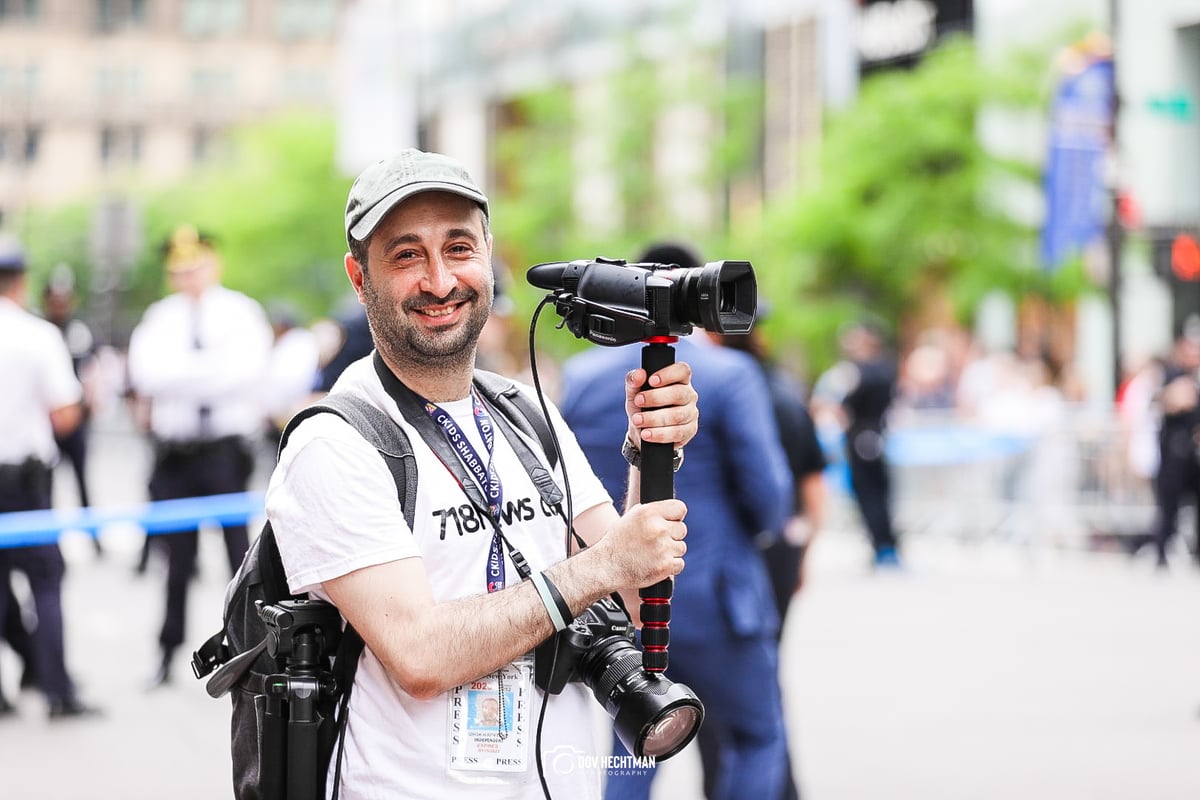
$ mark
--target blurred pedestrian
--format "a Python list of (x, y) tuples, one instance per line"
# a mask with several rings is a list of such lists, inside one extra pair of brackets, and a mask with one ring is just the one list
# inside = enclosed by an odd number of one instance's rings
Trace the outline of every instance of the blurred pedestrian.
[(267, 441), (271, 447), (272, 461), (283, 429), (293, 415), (309, 401), (317, 379), (319, 368), (319, 350), (316, 334), (299, 323), (299, 312), (289, 304), (282, 301), (268, 303), (268, 317), (272, 327), (274, 339), (267, 374), (262, 386)]
[[(1200, 332), (1186, 328), (1175, 340), (1170, 356), (1162, 371), (1162, 386), (1158, 393), (1157, 404), (1160, 412), (1158, 473), (1155, 482), (1155, 494), (1157, 511), (1154, 533), (1157, 566), (1161, 569), (1168, 567), (1167, 550), (1177, 531), (1180, 507), (1186, 501), (1197, 502), (1200, 498), (1200, 463), (1197, 458), (1197, 437), (1200, 433)], [(1196, 532), (1196, 555), (1200, 558), (1200, 509), (1195, 516)]]
[[(771, 595), (771, 582), (755, 542), (758, 532), (782, 529), (790, 498), (790, 478), (772, 413), (770, 395), (761, 371), (749, 355), (716, 346), (702, 334), (681, 339), (676, 345), (678, 359), (692, 364), (703, 425), (688, 447), (687, 464), (675, 475), (676, 496), (688, 505), (688, 568), (675, 581), (671, 604), (669, 677), (692, 688), (707, 708), (704, 727), (717, 743), (716, 773), (711, 780), (713, 800), (735, 797), (779, 798), (787, 782), (787, 748), (778, 675), (778, 617)], [(627, 464), (613, 442), (621, 439), (627, 426), (621, 399), (622, 376), (641, 366), (639, 347), (595, 348), (568, 359), (562, 370), (562, 413), (611, 497), (619, 504), (626, 493)], [(648, 798), (655, 770), (623, 769), (609, 774), (605, 799)], [(638, 260), (697, 268), (700, 261), (690, 247), (669, 242), (650, 247)], [(614, 739), (614, 753), (624, 754), (624, 747)]]
[(373, 348), (372, 333), (364, 308), (358, 303), (357, 298), (351, 297), (352, 302), (345, 305), (335, 316), (334, 321), (341, 334), (339, 343), (330, 359), (320, 366), (314, 388), (316, 394), (323, 395), (329, 392), (346, 367), (372, 352)]
[[(82, 387), (74, 375), (69, 354), (57, 329), (26, 310), (27, 294), (25, 253), (15, 240), (0, 241), (0, 372), (5, 378), (5, 390), (0, 393), (0, 513), (47, 509), (52, 506), (52, 466), (58, 455), (53, 438), (67, 434), (80, 424)], [(56, 542), (47, 544), (0, 548), (0, 583), (7, 589), (0, 592), (0, 621), (8, 617), (10, 575), (20, 571), (27, 579), (38, 622), (31, 633), (33, 664), (39, 687), (47, 699), (51, 720), (95, 714), (95, 710), (81, 702), (66, 667), (61, 592), (66, 565)]]
[[(263, 308), (249, 297), (220, 285), (220, 261), (210, 239), (188, 225), (177, 227), (165, 249), (166, 273), (174, 293), (150, 306), (133, 332), (129, 348), (128, 364), (132, 388), (149, 403), (151, 433), (154, 441), (154, 463), (149, 483), (150, 499), (157, 501), (246, 491), (255, 462), (251, 442), (261, 435), (263, 417), (259, 384), (266, 374), (273, 337)], [(184, 640), (189, 582), (196, 568), (198, 531), (193, 527), (162, 537), (168, 557), (165, 615), (159, 639), (161, 654), (150, 686), (168, 682), (173, 654)], [(248, 546), (247, 528), (243, 524), (224, 527), (225, 546), (231, 571), (239, 567)]]
[[(782, 530), (762, 532), (759, 537), (759, 545), (770, 577), (780, 623), (777, 638), (781, 640), (787, 615), (794, 596), (803, 588), (807, 561), (813, 543), (821, 530), (828, 494), (823, 475), (827, 462), (816, 433), (815, 425), (804, 401), (803, 387), (794, 376), (772, 359), (760, 326), (767, 316), (766, 303), (760, 300), (755, 327), (746, 335), (713, 334), (712, 339), (723, 346), (746, 352), (752, 356), (762, 371), (771, 399), (772, 408), (791, 476), (792, 505)], [(702, 728), (699, 739), (704, 769), (706, 797), (715, 797), (715, 787), (710, 776), (716, 776), (715, 761), (719, 757), (712, 738)], [(795, 800), (799, 795), (789, 754), (784, 798)]]
[[(764, 554), (771, 576), (782, 627), (793, 595), (804, 587), (805, 557), (821, 529), (829, 494), (823, 476), (828, 463), (817, 436), (815, 424), (804, 400), (804, 390), (799, 380), (772, 358), (760, 327), (755, 327), (746, 335), (715, 334), (711, 337), (720, 345), (749, 353), (762, 371), (769, 392), (776, 423), (792, 480), (792, 501), (789, 515), (782, 530), (767, 532), (761, 539)], [(756, 325), (761, 325), (767, 313), (765, 304), (761, 300)]]
[[(94, 406), (96, 381), (96, 342), (90, 327), (78, 316), (74, 274), (66, 264), (58, 264), (43, 288), (42, 309), (44, 317), (58, 328), (70, 353), (74, 372), (83, 387), (82, 418), (80, 425), (67, 435), (56, 437), (56, 444), (60, 453), (70, 464), (74, 474), (80, 506), (91, 506), (87, 475), (87, 459), (90, 424)], [(98, 538), (92, 538), (97, 555), (102, 554), (102, 547)]]
[[(25, 612), (9, 581), (0, 581), (0, 592), (6, 595), (0, 603), (5, 609), (4, 615), (0, 622), (0, 638), (6, 642), (20, 663), (21, 669), (20, 690), (37, 687), (34, 665), (35, 659), (32, 636), (25, 620)], [(0, 715), (13, 713), (16, 709), (0, 691)]]
[(871, 541), (876, 567), (893, 567), (899, 565), (898, 538), (893, 526), (890, 467), (886, 455), (885, 429), (887, 416), (897, 391), (897, 362), (886, 350), (882, 332), (872, 323), (860, 321), (846, 326), (838, 333), (842, 359), (819, 377), (812, 398), (814, 413), (820, 418), (830, 420), (842, 429), (851, 488)]

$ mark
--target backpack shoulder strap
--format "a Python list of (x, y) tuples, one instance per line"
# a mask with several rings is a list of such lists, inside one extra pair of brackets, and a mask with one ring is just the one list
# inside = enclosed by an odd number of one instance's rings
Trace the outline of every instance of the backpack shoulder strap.
[(548, 424), (539, 407), (509, 378), (487, 370), (475, 369), (473, 381), (482, 394), (499, 410), (503, 413), (506, 419), (527, 435), (539, 441), (552, 470), (557, 466), (558, 449)]
[(334, 413), (355, 428), (383, 457), (394, 479), (406, 521), (411, 529), (414, 523), (416, 493), (415, 458), (408, 436), (387, 414), (364, 399), (346, 392), (328, 394), (318, 402), (298, 412), (288, 423), (281, 436), (279, 448), (281, 454), (293, 430), (303, 421), (319, 413)]
[(476, 369), (475, 384), (486, 401), (497, 410), (496, 421), (544, 501), (551, 507), (557, 506), (564, 500), (564, 495), (551, 474), (533, 452), (524, 439), (514, 433), (513, 428), (518, 428), (528, 436), (537, 438), (552, 470), (557, 461), (558, 448), (552, 432), (541, 411), (511, 380), (497, 374)]

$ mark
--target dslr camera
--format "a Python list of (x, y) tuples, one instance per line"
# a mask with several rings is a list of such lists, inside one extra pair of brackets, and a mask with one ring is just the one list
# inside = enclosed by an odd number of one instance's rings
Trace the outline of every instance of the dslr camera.
[(587, 608), (565, 629), (544, 641), (535, 651), (535, 682), (548, 694), (560, 694), (568, 681), (582, 681), (612, 718), (618, 738), (630, 753), (639, 757), (652, 756), (662, 761), (677, 753), (694, 738), (703, 719), (703, 704), (689, 688), (643, 668), (641, 652), (634, 643), (634, 628), (624, 609), (613, 598), (602, 598)]

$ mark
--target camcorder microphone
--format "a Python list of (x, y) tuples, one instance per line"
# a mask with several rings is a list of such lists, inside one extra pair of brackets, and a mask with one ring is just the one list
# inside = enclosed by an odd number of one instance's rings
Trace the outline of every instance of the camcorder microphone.
[(591, 261), (552, 262), (531, 266), (526, 275), (530, 284), (554, 293), (556, 311), (565, 321), (565, 326), (576, 336), (603, 346), (619, 346), (661, 337), (675, 337), (690, 334), (695, 326), (717, 333), (749, 333), (757, 305), (756, 281), (750, 261), (718, 261), (694, 268), (682, 268), (675, 264), (629, 263), (619, 259), (598, 258)]

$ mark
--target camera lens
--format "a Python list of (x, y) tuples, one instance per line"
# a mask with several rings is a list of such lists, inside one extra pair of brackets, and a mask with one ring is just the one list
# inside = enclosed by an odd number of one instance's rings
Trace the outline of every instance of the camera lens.
[(697, 730), (701, 721), (701, 714), (694, 706), (682, 705), (665, 711), (644, 733), (642, 749), (645, 755), (663, 758), (675, 753), (691, 740), (693, 732)]
[(653, 756), (659, 759), (665, 759), (675, 754), (695, 737), (703, 718), (703, 705), (687, 686), (673, 682), (660, 674), (644, 671), (640, 651), (624, 636), (612, 636), (593, 643), (580, 665), (581, 678), (614, 720), (614, 729), (619, 739), (629, 752), (638, 757)]

